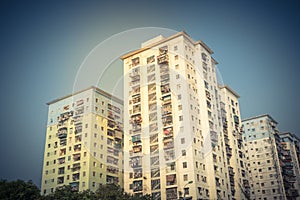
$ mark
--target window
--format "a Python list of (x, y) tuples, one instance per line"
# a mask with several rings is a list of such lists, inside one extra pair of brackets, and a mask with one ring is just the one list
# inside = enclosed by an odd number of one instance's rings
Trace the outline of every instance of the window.
[(184, 181), (187, 181), (188, 179), (188, 175), (186, 174), (185, 173), (183, 177)]
[(178, 100), (181, 100), (181, 95), (180, 93), (177, 97)]
[(187, 162), (183, 162), (182, 165), (183, 163), (183, 168), (187, 168)]
[(183, 116), (179, 116), (179, 121), (183, 121)]
[(176, 76), (176, 79), (179, 79), (180, 77), (180, 75), (178, 73)]
[(186, 156), (186, 150), (182, 150), (182, 156)]
[(181, 144), (184, 144), (185, 142), (185, 138), (181, 138)]
[(174, 58), (176, 60), (178, 60), (178, 55), (175, 55)]
[(178, 109), (179, 111), (182, 110), (182, 105), (178, 105)]
[(178, 50), (178, 46), (176, 44), (174, 47), (174, 51), (177, 51)]

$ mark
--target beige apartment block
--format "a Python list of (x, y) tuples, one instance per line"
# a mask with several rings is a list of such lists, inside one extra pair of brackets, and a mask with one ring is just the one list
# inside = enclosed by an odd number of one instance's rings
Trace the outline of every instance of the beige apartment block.
[(243, 120), (244, 136), (245, 143), (248, 172), (250, 183), (251, 191), (250, 195), (251, 199), (261, 200), (280, 199), (286, 199), (286, 195), (284, 187), (280, 164), (281, 163), (279, 153), (281, 150), (281, 140), (278, 133), (277, 127), (277, 123), (270, 115), (266, 114)]
[[(194, 41), (186, 32), (180, 32), (167, 38), (159, 36), (142, 44), (141, 48), (137, 50), (122, 56), (124, 68), (124, 188), (126, 192), (137, 194), (151, 194), (154, 199), (170, 200), (182, 198), (191, 199), (229, 199), (242, 197), (246, 190), (244, 186), (247, 186), (243, 152), (239, 154), (242, 149), (233, 145), (240, 145), (240, 116), (229, 118), (232, 111), (228, 112), (228, 121), (237, 120), (239, 124), (235, 123), (225, 134), (221, 113), (221, 89), (218, 85), (216, 73), (217, 62), (211, 56), (213, 52), (203, 41)], [(234, 157), (229, 158), (226, 152), (225, 135), (235, 130), (229, 137), (231, 150)], [(231, 185), (230, 178), (236, 180), (235, 185)], [(237, 104), (237, 97), (233, 94), (232, 98)], [(229, 103), (224, 100), (225, 108)], [(231, 162), (235, 164), (231, 169)], [(236, 107), (238, 113), (240, 108)], [(232, 160), (237, 157), (237, 161)]]
[(236, 200), (248, 199), (250, 195), (250, 189), (248, 176), (246, 163), (245, 150), (243, 135), (243, 131), (241, 128), (241, 121), (239, 104), (238, 100), (240, 96), (228, 86), (224, 85), (225, 86), (220, 86), (221, 94), (221, 114), (223, 127), (225, 150), (227, 157), (228, 172), (231, 191), (231, 199), (238, 199)]
[(122, 150), (123, 132), (123, 101), (95, 87), (91, 87), (87, 89), (55, 100), (48, 103), (49, 107), (44, 156), (41, 189), (41, 194), (49, 194), (54, 192), (56, 188), (66, 185), (70, 185), (74, 191), (80, 191), (88, 189), (96, 191), (101, 184), (111, 183), (115, 183), (123, 186), (123, 175), (122, 171), (123, 167), (123, 154)]
[(282, 173), (284, 185), (285, 192), (287, 199), (300, 199), (300, 144), (300, 139), (295, 135), (291, 133), (287, 132), (283, 133), (280, 133), (279, 135), (281, 139), (281, 148), (279, 153), (281, 169), (282, 169)]

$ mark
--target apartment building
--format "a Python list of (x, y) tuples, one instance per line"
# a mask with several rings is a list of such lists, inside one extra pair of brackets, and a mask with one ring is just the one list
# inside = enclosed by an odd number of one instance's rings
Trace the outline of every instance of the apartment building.
[(248, 199), (250, 195), (250, 189), (247, 170), (245, 153), (245, 149), (243, 135), (243, 131), (241, 125), (241, 121), (239, 104), (238, 99), (239, 99), (239, 95), (227, 85), (219, 86), (221, 93), (221, 113), (223, 128), (225, 148), (224, 152), (226, 152), (229, 178), (229, 180), (231, 191), (231, 199), (235, 199), (239, 200), (244, 199)]
[[(195, 41), (183, 31), (169, 37), (158, 36), (142, 44), (141, 48), (122, 56), (124, 64), (124, 131), (124, 179), (124, 188), (126, 192), (137, 194), (151, 194), (154, 199), (166, 199), (171, 200), (181, 198), (206, 199), (225, 199), (238, 198), (237, 193), (241, 193), (237, 187), (246, 185), (243, 178), (239, 178), (235, 185), (230, 185), (230, 174), (236, 173), (235, 178), (245, 176), (243, 163), (243, 154), (240, 155), (237, 161), (231, 161), (226, 153), (226, 146), (224, 142), (224, 132), (221, 114), (221, 96), (216, 75), (216, 67), (217, 63), (211, 56), (213, 52), (203, 41)], [(238, 121), (231, 127), (237, 131), (236, 135), (240, 134), (240, 116), (235, 114), (239, 117), (232, 118)], [(233, 172), (229, 165), (230, 162), (238, 163), (237, 172)], [(239, 144), (238, 136), (231, 136), (237, 138), (230, 140), (234, 143)], [(239, 155), (238, 148), (234, 147), (234, 151)], [(227, 106), (227, 101), (222, 102)], [(238, 102), (235, 96), (234, 101)]]
[(284, 185), (285, 193), (288, 200), (299, 199), (300, 199), (299, 195), (300, 193), (300, 142), (299, 138), (295, 135), (291, 133), (287, 132), (283, 133), (280, 133), (279, 136), (281, 139), (281, 148), (279, 154), (280, 162), (282, 173)]
[(278, 153), (281, 151), (281, 140), (278, 133), (277, 127), (277, 123), (270, 115), (266, 114), (246, 119), (242, 121), (244, 131), (244, 135), (246, 155), (249, 179), (251, 191), (250, 198), (254, 200), (286, 199), (286, 196), (283, 181), (280, 164), (280, 158)]
[(115, 183), (123, 186), (123, 163), (122, 143), (123, 137), (123, 101), (95, 87), (91, 87), (87, 89), (55, 100), (48, 103), (49, 107), (44, 156), (44, 161), (42, 175), (41, 194), (47, 194), (54, 192), (56, 188), (66, 185), (70, 185), (74, 191), (80, 191), (88, 189), (96, 191), (100, 184)]

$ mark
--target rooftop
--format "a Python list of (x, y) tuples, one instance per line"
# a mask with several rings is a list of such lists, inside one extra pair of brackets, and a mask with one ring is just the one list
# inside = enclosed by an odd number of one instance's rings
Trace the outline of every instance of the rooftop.
[[(184, 31), (180, 31), (182, 32), (179, 32), (166, 38), (159, 36), (152, 39), (154, 39), (153, 42), (151, 42), (152, 40), (147, 41), (143, 43), (142, 48), (139, 49), (128, 53), (120, 57), (123, 60), (129, 57), (142, 52), (146, 50), (150, 49), (158, 45), (168, 41), (176, 38), (182, 36), (189, 40), (192, 44), (196, 45), (199, 44), (204, 48), (211, 54), (213, 54), (213, 51), (202, 41), (201, 40), (195, 41)], [(217, 63), (215, 60), (214, 61)]]
[(109, 93), (102, 90), (95, 86), (92, 86), (87, 88), (76, 92), (62, 97), (60, 98), (55, 99), (47, 103), (47, 105), (50, 105), (65, 99), (71, 97), (75, 95), (89, 90), (93, 90), (93, 91), (98, 93), (118, 103), (123, 105), (123, 100), (120, 99), (110, 94)]
[(228, 90), (230, 92), (235, 96), (238, 98), (240, 98), (240, 96), (231, 88), (227, 85), (226, 84), (224, 85), (219, 85), (220, 90), (221, 89), (225, 89), (224, 88)]
[(260, 115), (248, 118), (244, 119), (242, 119), (242, 122), (249, 121), (255, 119), (257, 119), (267, 117), (273, 121), (274, 123), (278, 124), (278, 122), (273, 119), (269, 114), (264, 114)]

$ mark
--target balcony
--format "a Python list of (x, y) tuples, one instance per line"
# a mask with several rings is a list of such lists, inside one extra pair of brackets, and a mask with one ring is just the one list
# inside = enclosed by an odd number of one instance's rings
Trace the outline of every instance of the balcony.
[(229, 165), (228, 170), (230, 176), (234, 176), (235, 173), (234, 172), (232, 167), (230, 166)]
[(67, 142), (66, 137), (65, 139), (61, 139), (60, 142), (61, 147), (62, 146), (66, 146)]
[(60, 149), (59, 154), (59, 156), (63, 156), (66, 155), (66, 148), (62, 149)]
[(142, 123), (142, 119), (141, 114), (136, 114), (138, 115), (132, 115), (130, 123), (133, 125), (141, 124)]
[(154, 113), (150, 113), (149, 116), (149, 123), (156, 121), (157, 121), (157, 114), (155, 111)]
[(115, 140), (113, 144), (115, 146), (112, 146), (116, 149), (120, 150), (122, 147), (122, 141), (120, 139), (116, 138), (115, 139)]
[(58, 169), (58, 175), (64, 174), (65, 173), (65, 169), (66, 168), (62, 167)]
[(119, 169), (115, 167), (111, 166), (107, 166), (106, 171), (109, 173), (114, 174), (118, 174), (119, 173)]
[(171, 92), (171, 90), (169, 84), (164, 84), (166, 85), (161, 85), (161, 91), (162, 95), (164, 95)]
[(148, 99), (149, 103), (154, 103), (156, 100), (156, 93), (153, 93), (148, 95)]
[(155, 93), (156, 93), (156, 84), (154, 83), (150, 84), (148, 86), (148, 94)]
[(76, 136), (75, 139), (75, 143), (81, 142), (82, 140), (81, 134), (80, 136)]
[(73, 111), (68, 111), (70, 112), (66, 112), (61, 114), (60, 115), (58, 118), (58, 122), (62, 123), (67, 120), (72, 116), (73, 116), (74, 112), (73, 114)]
[(150, 135), (150, 144), (157, 143), (158, 141), (158, 134), (152, 134), (154, 135)]
[(136, 145), (138, 146), (133, 146), (133, 153), (137, 153), (142, 152), (142, 145)]
[(79, 182), (71, 182), (70, 184), (72, 192), (73, 191), (74, 191), (78, 192), (79, 190)]
[(59, 158), (58, 161), (59, 164), (64, 164), (65, 162), (65, 157), (61, 158)]
[(218, 137), (217, 132), (213, 131), (210, 131), (210, 137), (212, 142), (217, 143), (218, 141)]
[(157, 56), (157, 63), (160, 64), (167, 64), (169, 61), (168, 62), (169, 58), (167, 54), (161, 54)]
[(164, 128), (163, 133), (164, 133), (164, 137), (168, 137), (173, 136), (173, 127), (168, 127), (170, 128)]
[(166, 199), (171, 200), (177, 200), (178, 199), (177, 192), (178, 194), (177, 190), (177, 187), (173, 187), (175, 188), (167, 188), (166, 191)]
[(72, 169), (71, 167), (72, 172), (76, 172), (80, 170), (81, 166), (80, 168), (80, 163), (75, 163), (77, 164), (73, 164)]
[(115, 165), (118, 165), (118, 161), (120, 161), (118, 159), (111, 156), (107, 156), (107, 163)]
[(172, 116), (169, 115), (167, 116), (162, 117), (162, 122), (165, 127), (168, 126), (172, 125), (173, 124), (173, 120)]
[(139, 57), (137, 57), (131, 60), (132, 62), (132, 67), (134, 67), (138, 65), (139, 65), (140, 62)]
[(206, 94), (206, 98), (209, 100), (211, 100), (211, 96), (209, 91), (206, 90), (205, 92)]
[(106, 178), (106, 183), (111, 184), (112, 184), (112, 183), (117, 185), (118, 183), (119, 185), (119, 178), (114, 176), (107, 175)]
[(141, 180), (137, 181), (133, 181), (133, 190), (134, 192), (138, 192), (143, 190), (143, 181)]
[(151, 103), (153, 104), (149, 104), (149, 113), (154, 112), (158, 111), (157, 110), (157, 107), (156, 103)]
[(152, 168), (151, 171), (151, 178), (160, 177), (160, 169), (158, 168)]
[(172, 114), (172, 104), (170, 103), (166, 104), (165, 103), (162, 107), (162, 114), (163, 116), (167, 115)]
[(150, 133), (155, 132), (158, 130), (158, 126), (156, 122), (149, 125), (149, 131)]
[(61, 139), (68, 137), (67, 136), (67, 128), (62, 128), (64, 129), (59, 129), (57, 135), (58, 138)]
[(114, 129), (116, 126), (116, 122), (112, 121), (113, 120), (108, 120), (108, 124), (107, 124), (109, 128)]
[(80, 178), (80, 173), (77, 173), (72, 175), (72, 180), (75, 181), (79, 180)]
[(169, 74), (169, 69), (168, 65), (161, 65), (160, 68), (160, 73), (161, 77), (163, 75)]
[(64, 182), (64, 177), (58, 177), (57, 180), (57, 184), (63, 184)]
[(141, 124), (133, 124), (132, 127), (131, 133), (133, 134), (137, 133), (141, 131)]
[(165, 104), (171, 103), (171, 94), (164, 96), (161, 98), (163, 106)]
[(132, 95), (132, 97), (140, 94), (140, 87), (138, 86), (134, 86), (136, 87), (132, 87), (132, 92), (131, 90), (130, 95)]
[(79, 153), (75, 154), (73, 154), (73, 158), (74, 162), (79, 161), (80, 161), (81, 157), (81, 154)]
[(239, 124), (239, 117), (236, 115), (232, 116), (234, 117), (234, 122), (235, 124)]
[(174, 148), (174, 144), (173, 139), (165, 142), (164, 140), (164, 148), (163, 146), (164, 150), (172, 148)]
[(165, 161), (170, 161), (175, 159), (175, 153), (173, 148), (169, 149), (165, 149), (165, 154), (164, 155)]
[(167, 83), (169, 82), (170, 78), (170, 74), (165, 74), (160, 76), (161, 82), (162, 84)]
[(156, 190), (160, 189), (160, 179), (155, 179), (157, 180), (151, 180), (151, 190)]
[(150, 160), (150, 165), (153, 166), (159, 166), (159, 156), (154, 156), (156, 157), (151, 157)]
[(74, 130), (75, 134), (78, 134), (82, 132), (82, 124), (78, 125), (75, 125), (75, 132)]
[(176, 183), (176, 174), (169, 174), (171, 175), (167, 175), (166, 178), (166, 185), (168, 186), (172, 185), (176, 185), (177, 181)]
[(156, 155), (160, 152), (159, 151), (158, 145), (153, 145), (151, 146), (150, 147), (150, 155)]
[(76, 144), (78, 145), (74, 145), (74, 152), (78, 152), (81, 151), (81, 144)]
[(143, 173), (142, 172), (142, 168), (138, 169), (135, 169), (133, 175), (134, 179), (137, 179), (142, 178)]

